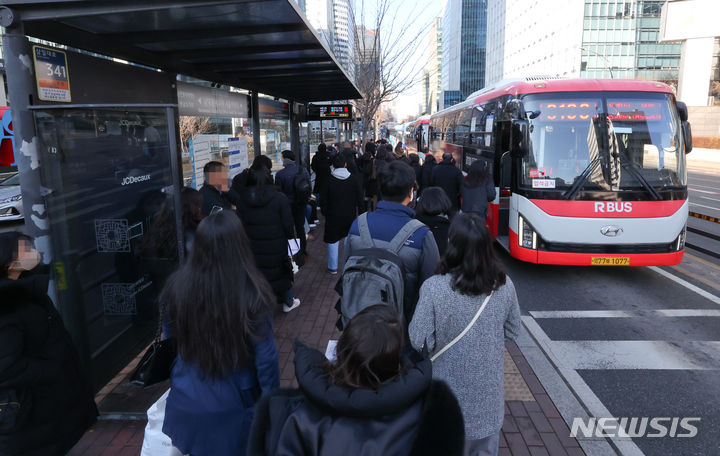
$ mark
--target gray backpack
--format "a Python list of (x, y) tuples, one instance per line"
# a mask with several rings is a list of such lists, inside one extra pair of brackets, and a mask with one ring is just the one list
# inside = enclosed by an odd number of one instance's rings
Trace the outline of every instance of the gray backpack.
[(398, 315), (405, 325), (403, 301), (405, 272), (402, 260), (399, 256), (400, 251), (407, 241), (417, 230), (425, 225), (421, 222), (414, 219), (405, 224), (392, 240), (387, 248), (376, 247), (371, 235), (367, 220), (367, 212), (358, 217), (358, 226), (362, 248), (349, 257), (344, 266), (338, 286), (338, 290), (341, 294), (339, 311), (341, 315), (338, 326), (344, 328), (352, 317), (367, 307), (378, 304), (388, 304), (397, 310)]

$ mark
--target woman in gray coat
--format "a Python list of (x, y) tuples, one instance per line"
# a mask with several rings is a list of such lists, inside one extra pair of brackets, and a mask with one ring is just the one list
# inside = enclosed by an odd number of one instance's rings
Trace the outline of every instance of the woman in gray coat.
[[(504, 341), (516, 339), (520, 326), (520, 311), (514, 286), (494, 252), (491, 237), (482, 218), (475, 214), (459, 214), (454, 219), (450, 227), (447, 251), (438, 268), (438, 274), (427, 279), (421, 287), (419, 301), (408, 330), (413, 347), (420, 349), (424, 344), (433, 356), (433, 378), (447, 382), (457, 397), (464, 414), (467, 455), (498, 455), (499, 436), (504, 416)], [(466, 333), (453, 345), (448, 345), (468, 328)], [(473, 325), (469, 323), (480, 313)]]

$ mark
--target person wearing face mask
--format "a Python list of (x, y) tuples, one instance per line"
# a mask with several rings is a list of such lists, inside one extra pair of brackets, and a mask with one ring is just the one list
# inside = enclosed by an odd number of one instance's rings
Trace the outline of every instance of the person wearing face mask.
[(4, 456), (46, 456), (65, 455), (95, 421), (98, 413), (87, 376), (83, 373), (77, 352), (61, 318), (47, 294), (48, 276), (39, 271), (41, 258), (30, 238), (18, 233), (13, 232), (0, 234), (0, 341), (0, 453)]

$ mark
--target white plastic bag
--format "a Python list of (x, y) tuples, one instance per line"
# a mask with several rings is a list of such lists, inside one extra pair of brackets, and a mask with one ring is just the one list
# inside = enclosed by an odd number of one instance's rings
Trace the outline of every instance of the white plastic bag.
[(146, 426), (142, 445), (141, 456), (182, 456), (181, 452), (173, 446), (170, 438), (162, 432), (167, 398), (169, 394), (169, 389), (149, 408), (147, 412), (148, 422)]

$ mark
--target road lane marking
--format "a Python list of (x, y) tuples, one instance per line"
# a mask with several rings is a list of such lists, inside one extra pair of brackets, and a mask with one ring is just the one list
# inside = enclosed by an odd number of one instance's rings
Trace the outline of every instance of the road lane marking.
[(719, 202), (720, 202), (720, 199), (707, 197), (703, 196), (698, 196), (696, 197), (712, 201)]
[(708, 186), (704, 185), (692, 184), (693, 188), (697, 188), (697, 187), (706, 189), (719, 190), (720, 190), (720, 187), (716, 187)]
[[(599, 418), (604, 417), (614, 417), (607, 408), (579, 374), (573, 369), (565, 366), (564, 362), (553, 353), (551, 346), (552, 342), (545, 332), (531, 316), (521, 316), (522, 321), (531, 336), (536, 342), (545, 355), (554, 366), (559, 375), (564, 379), (566, 383), (591, 416)], [(616, 436), (609, 438), (621, 455), (626, 456), (644, 456), (644, 454), (636, 444), (629, 438), (624, 438)]]
[(716, 284), (716, 283), (698, 275), (692, 272), (681, 266), (675, 265), (677, 266), (671, 266), (671, 268), (684, 274), (716, 290), (720, 291), (720, 285)]
[(677, 283), (694, 292), (716, 304), (720, 306), (720, 297), (714, 295), (688, 282), (683, 279), (676, 276), (658, 267), (654, 266), (650, 266), (648, 269), (652, 270), (661, 275)]
[(705, 208), (716, 210), (720, 210), (720, 208), (703, 205), (691, 202), (688, 204), (692, 205)]
[(689, 191), (696, 192), (711, 194), (715, 195), (720, 194), (720, 193), (712, 191), (696, 189), (697, 188), (688, 188)]
[(565, 319), (594, 318), (622, 318), (645, 317), (720, 317), (720, 309), (653, 309), (655, 310), (639, 311), (609, 310), (573, 311), (530, 311), (529, 314), (536, 319), (550, 319), (561, 318)]
[(600, 340), (584, 341), (573, 340), (569, 341), (550, 341), (552, 352), (564, 360), (566, 366), (573, 369), (612, 370), (626, 369), (635, 370), (715, 370), (720, 369), (720, 341), (686, 341), (678, 342), (655, 340), (622, 340), (616, 341)]
[(720, 270), (720, 266), (717, 265), (709, 261), (686, 252), (684, 256), (688, 257), (696, 261), (703, 263), (703, 264), (713, 268), (716, 269)]

